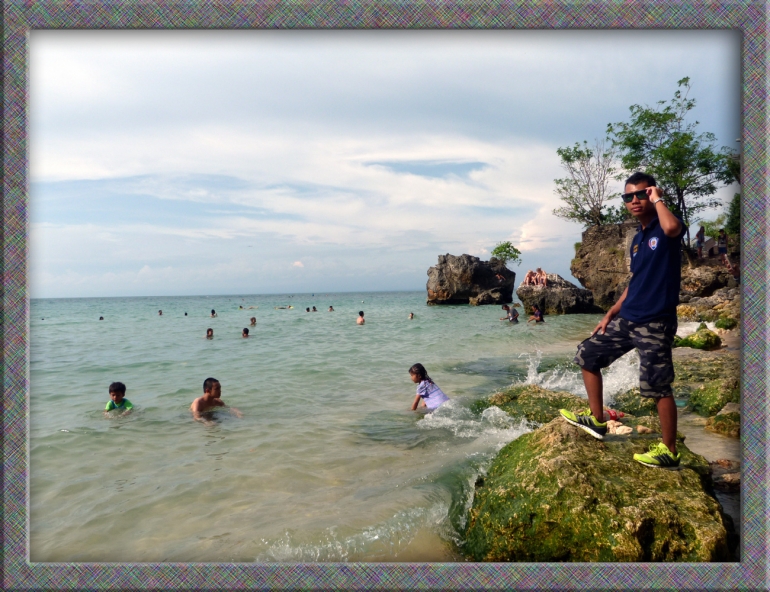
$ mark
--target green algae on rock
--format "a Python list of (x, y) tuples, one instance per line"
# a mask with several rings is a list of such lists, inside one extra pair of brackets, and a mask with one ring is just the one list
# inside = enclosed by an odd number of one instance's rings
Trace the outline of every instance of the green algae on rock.
[(653, 415), (657, 416), (657, 406), (653, 399), (646, 397), (641, 397), (640, 393), (640, 389), (637, 387), (615, 395), (612, 407), (625, 413), (637, 416), (649, 415)]
[(689, 347), (697, 349), (708, 350), (716, 349), (721, 347), (721, 338), (715, 333), (706, 328), (699, 328), (696, 332), (684, 338), (674, 337), (674, 347)]
[(704, 458), (691, 452), (682, 444), (678, 445), (682, 458), (682, 470), (676, 471), (648, 468), (631, 460), (635, 452), (643, 452), (658, 439), (641, 436), (607, 436), (601, 443), (559, 418), (513, 441), (501, 450), (475, 494), (464, 536), (463, 550), (472, 560), (546, 562), (553, 561), (598, 562), (666, 561), (697, 562), (733, 560), (728, 544), (727, 526), (718, 502), (706, 491), (711, 485), (709, 465)]
[(540, 424), (546, 423), (559, 416), (559, 409), (563, 408), (575, 412), (583, 410), (589, 406), (586, 399), (564, 391), (553, 391), (545, 389), (537, 385), (518, 385), (494, 394), (487, 399), (482, 399), (474, 403), (471, 408), (477, 413), (488, 407), (495, 405), (515, 417), (523, 417), (530, 421), (536, 422)]
[(735, 438), (740, 438), (740, 413), (726, 413), (710, 417), (704, 427), (707, 430), (727, 436)]
[(738, 321), (736, 319), (729, 317), (725, 317), (723, 316), (718, 319), (715, 324), (716, 328), (727, 330), (732, 330), (738, 325)]
[(729, 375), (719, 379), (710, 381), (696, 389), (692, 390), (689, 397), (688, 406), (694, 411), (700, 415), (705, 416), (713, 416), (719, 411), (728, 403), (733, 402), (738, 403), (740, 400), (740, 385), (738, 376)]

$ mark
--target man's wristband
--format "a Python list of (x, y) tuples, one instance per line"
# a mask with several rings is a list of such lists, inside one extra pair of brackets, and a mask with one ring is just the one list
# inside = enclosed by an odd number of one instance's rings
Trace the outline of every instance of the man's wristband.
[(657, 205), (657, 204), (662, 202), (665, 201), (661, 198), (660, 198), (657, 200), (652, 202), (653, 205)]

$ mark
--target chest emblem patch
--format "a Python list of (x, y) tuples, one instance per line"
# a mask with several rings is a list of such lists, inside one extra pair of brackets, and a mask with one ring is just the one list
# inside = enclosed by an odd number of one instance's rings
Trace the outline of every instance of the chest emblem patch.
[(653, 237), (649, 239), (648, 244), (651, 250), (655, 250), (657, 248), (658, 244), (658, 239), (657, 237)]

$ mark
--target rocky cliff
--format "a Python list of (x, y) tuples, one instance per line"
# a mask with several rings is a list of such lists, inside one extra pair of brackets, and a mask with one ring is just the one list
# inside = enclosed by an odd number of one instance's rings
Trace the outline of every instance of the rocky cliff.
[[(630, 246), (638, 227), (638, 222), (634, 220), (622, 224), (591, 227), (584, 231), (570, 268), (572, 274), (584, 287), (592, 292), (594, 304), (606, 311), (614, 304), (628, 285), (630, 278)], [(684, 261), (682, 268), (682, 277), (680, 299), (681, 303), (688, 303), (693, 299), (710, 297), (724, 288), (737, 288), (737, 282), (715, 256), (702, 260)]]
[(582, 235), (582, 240), (571, 263), (570, 270), (572, 274), (584, 287), (592, 292), (594, 303), (606, 311), (615, 303), (627, 286), (630, 279), (629, 267), (630, 263), (629, 249), (639, 223), (634, 220), (621, 224), (589, 227)]
[(515, 273), (507, 268), (500, 260), (493, 258), (488, 261), (483, 261), (476, 257), (466, 254), (459, 256), (446, 254), (439, 255), (437, 265), (428, 269), (427, 300), (428, 305), (443, 304), (469, 304), (474, 305), (511, 303), (515, 278)]

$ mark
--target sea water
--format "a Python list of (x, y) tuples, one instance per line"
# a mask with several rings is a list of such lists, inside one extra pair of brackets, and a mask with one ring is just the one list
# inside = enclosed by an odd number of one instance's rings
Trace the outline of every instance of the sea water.
[[(469, 409), (472, 402), (512, 384), (533, 383), (586, 396), (578, 369), (571, 361), (578, 343), (589, 335), (600, 315), (547, 316), (544, 324), (527, 323), (523, 310), (518, 325), (498, 320), (504, 313), (496, 306), (426, 306), (424, 292), (32, 300), (30, 304), (30, 560), (37, 562), (184, 562), (461, 561), (462, 530), (476, 480), (502, 446), (536, 427), (491, 407), (478, 416)], [(407, 370), (419, 361), (451, 400), (430, 415), (409, 410), (416, 392)], [(207, 424), (194, 421), (189, 407), (210, 375), (222, 383), (222, 400), (243, 416), (219, 408)], [(638, 359), (633, 351), (611, 367), (604, 380), (608, 397), (638, 384)], [(135, 410), (127, 416), (104, 417), (110, 382), (123, 381)], [(366, 325), (355, 324), (359, 309), (365, 312)], [(214, 339), (204, 339), (207, 328), (214, 329)], [(251, 337), (242, 339), (242, 328), (249, 327)]]

